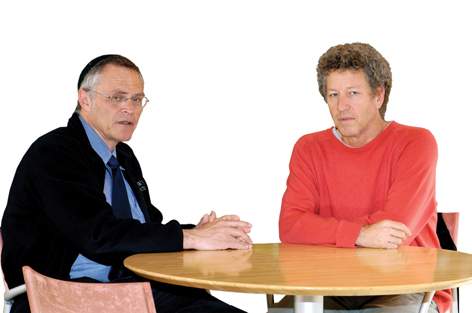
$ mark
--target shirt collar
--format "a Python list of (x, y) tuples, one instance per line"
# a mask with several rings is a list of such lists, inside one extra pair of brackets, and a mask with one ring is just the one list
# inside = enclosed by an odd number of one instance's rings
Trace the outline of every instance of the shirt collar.
[(106, 144), (103, 140), (97, 133), (83, 118), (79, 113), (79, 118), (83, 126), (86, 133), (88, 139), (91, 145), (94, 150), (99, 156), (106, 165), (112, 155), (116, 156), (116, 149), (111, 152)]

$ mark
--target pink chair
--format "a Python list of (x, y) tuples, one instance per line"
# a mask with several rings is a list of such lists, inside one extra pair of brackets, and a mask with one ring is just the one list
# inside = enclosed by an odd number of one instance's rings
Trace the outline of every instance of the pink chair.
[(140, 312), (156, 313), (150, 285), (148, 282), (138, 283), (84, 283), (59, 280), (45, 276), (36, 272), (30, 266), (23, 266), (23, 272), (30, 308), (32, 313), (67, 313), (98, 312), (105, 313), (109, 312), (117, 313)]
[[(453, 250), (457, 250), (457, 244), (459, 220), (459, 212), (438, 212), (438, 217), (437, 228), (436, 232), (440, 241), (441, 247), (443, 249)], [(451, 313), (459, 313), (460, 309), (459, 302), (459, 288), (453, 288), (452, 291), (453, 302), (452, 304)]]
[(438, 224), (440, 223), (440, 219), (442, 218), (449, 233), (450, 237), (453, 241), (456, 246), (457, 244), (458, 233), (459, 219), (459, 213), (457, 212), (438, 212)]

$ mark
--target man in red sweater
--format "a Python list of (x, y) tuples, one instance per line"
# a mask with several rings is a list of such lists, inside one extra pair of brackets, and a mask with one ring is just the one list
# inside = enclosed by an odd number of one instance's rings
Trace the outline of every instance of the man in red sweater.
[[(328, 105), (334, 124), (333, 128), (302, 136), (295, 145), (290, 163), (290, 174), (287, 181), (287, 188), (283, 197), (279, 223), (280, 238), (282, 242), (329, 245), (344, 247), (396, 248), (402, 245), (424, 246), (438, 248), (440, 244), (435, 232), (436, 226), (435, 174), (437, 158), (437, 146), (433, 135), (426, 129), (402, 125), (393, 121), (386, 121), (384, 117), (392, 82), (390, 66), (381, 54), (368, 44), (354, 43), (334, 46), (320, 57), (317, 69), (319, 91)], [(355, 311), (360, 312), (418, 312), (423, 294), (369, 297), (326, 297), (325, 302), (325, 312)], [(446, 312), (450, 305), (451, 297), (448, 291), (439, 291), (435, 295), (429, 312)]]

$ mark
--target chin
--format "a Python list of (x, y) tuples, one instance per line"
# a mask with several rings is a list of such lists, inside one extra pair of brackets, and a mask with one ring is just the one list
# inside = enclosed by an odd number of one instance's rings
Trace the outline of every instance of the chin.
[(337, 129), (342, 136), (347, 137), (354, 136), (358, 134), (358, 132), (357, 128), (353, 127), (337, 126), (336, 127)]
[(132, 134), (128, 134), (124, 135), (118, 136), (118, 138), (120, 142), (124, 142), (128, 141), (132, 138)]

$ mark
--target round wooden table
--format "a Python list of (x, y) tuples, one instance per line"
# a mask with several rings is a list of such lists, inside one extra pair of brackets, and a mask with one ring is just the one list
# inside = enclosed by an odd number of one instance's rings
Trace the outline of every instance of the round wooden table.
[(132, 255), (123, 262), (127, 268), (139, 275), (149, 279), (172, 284), (206, 289), (239, 292), (295, 295), (295, 312), (322, 312), (323, 296), (387, 295), (425, 292), (424, 305), (420, 312), (426, 312), (435, 291), (459, 286), (472, 281), (472, 255), (459, 252), (436, 249), (407, 246), (392, 250), (360, 248), (350, 249), (308, 245), (276, 244), (255, 244), (251, 250), (189, 251), (169, 253), (155, 253)]

